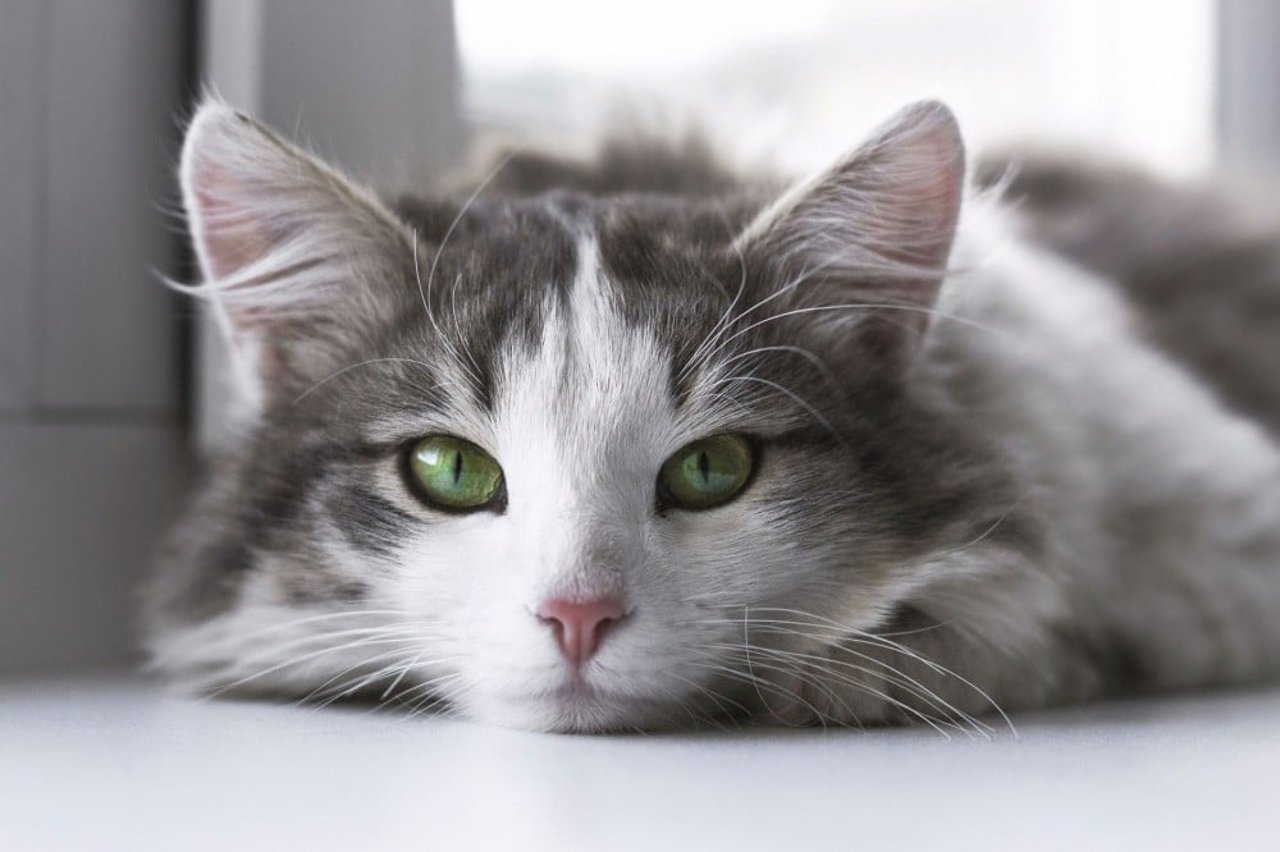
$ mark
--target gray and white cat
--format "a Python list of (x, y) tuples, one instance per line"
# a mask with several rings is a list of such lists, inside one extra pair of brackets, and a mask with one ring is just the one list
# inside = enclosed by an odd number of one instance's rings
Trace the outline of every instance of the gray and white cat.
[[(825, 173), (784, 191), (732, 180), (699, 154), (681, 174), (678, 156), (651, 170), (622, 161), (625, 185), (606, 173), (525, 158), (466, 198), (385, 202), (243, 116), (210, 101), (190, 124), (180, 171), (184, 199), (209, 299), (242, 357), (259, 412), (234, 453), (213, 463), (209, 482), (175, 535), (149, 593), (149, 645), (155, 668), (194, 689), (252, 691), (325, 701), (359, 693), (414, 708), (440, 706), (504, 724), (545, 730), (604, 731), (753, 718), (795, 724), (925, 723), (943, 731), (989, 731), (993, 713), (1090, 699), (1110, 692), (1249, 681), (1280, 674), (1280, 381), (1274, 324), (1255, 337), (1255, 361), (1229, 360), (1236, 331), (1196, 336), (1184, 306), (1238, 291), (1205, 265), (1164, 298), (1142, 299), (1101, 275), (1156, 270), (1170, 246), (1138, 238), (1121, 181), (1030, 170), (1021, 177), (1032, 198), (1020, 214), (966, 189), (965, 155), (953, 115), (936, 102), (909, 107)], [(1205, 226), (1200, 249), (1222, 248), (1229, 225)], [(1258, 397), (1223, 392), (1235, 382), (1263, 388)], [(1254, 294), (1275, 311), (1280, 285)]]

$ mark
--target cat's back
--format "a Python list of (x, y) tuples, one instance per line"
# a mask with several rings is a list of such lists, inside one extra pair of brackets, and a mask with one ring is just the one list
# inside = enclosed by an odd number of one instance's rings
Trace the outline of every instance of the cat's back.
[(1026, 236), (1119, 285), (1140, 319), (1142, 333), (1211, 388), (1228, 407), (1263, 424), (1273, 435), (1280, 435), (1280, 253), (1280, 211), (1268, 211), (1224, 190), (1165, 181), (1126, 166), (1068, 155), (1026, 154), (991, 158), (978, 171), (979, 182), (1008, 181), (1004, 194)]

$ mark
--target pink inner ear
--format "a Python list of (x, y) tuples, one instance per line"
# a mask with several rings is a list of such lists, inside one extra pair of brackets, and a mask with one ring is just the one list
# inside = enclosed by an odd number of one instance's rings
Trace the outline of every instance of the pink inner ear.
[(226, 170), (206, 159), (198, 163), (194, 177), (193, 188), (199, 215), (196, 237), (207, 271), (215, 278), (222, 278), (233, 274), (261, 257), (266, 246), (252, 218), (235, 199), (242, 189)]

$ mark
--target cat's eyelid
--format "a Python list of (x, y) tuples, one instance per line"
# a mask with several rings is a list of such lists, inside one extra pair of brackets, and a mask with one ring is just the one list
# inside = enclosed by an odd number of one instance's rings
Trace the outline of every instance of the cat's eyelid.
[(497, 453), (491, 436), (493, 431), (468, 418), (460, 417), (456, 418), (434, 417), (408, 418), (400, 417), (393, 419), (388, 418), (370, 423), (362, 431), (362, 437), (367, 446), (388, 448), (393, 451), (401, 448), (406, 444), (431, 435), (447, 435), (463, 439), (477, 446), (496, 457)]
[(814, 436), (830, 438), (830, 434), (824, 431), (819, 436), (810, 423), (781, 422), (776, 419), (755, 419), (737, 417), (698, 425), (696, 429), (677, 429), (668, 441), (672, 452), (694, 443), (724, 435), (739, 435), (756, 444), (781, 444), (812, 443)]
[(758, 436), (762, 440), (771, 441), (781, 437), (808, 429), (812, 424), (811, 418), (803, 412), (792, 412), (786, 409), (739, 406), (724, 407), (711, 404), (699, 405), (695, 401), (686, 404), (678, 415), (671, 438), (679, 446), (698, 440), (722, 434), (734, 433)]

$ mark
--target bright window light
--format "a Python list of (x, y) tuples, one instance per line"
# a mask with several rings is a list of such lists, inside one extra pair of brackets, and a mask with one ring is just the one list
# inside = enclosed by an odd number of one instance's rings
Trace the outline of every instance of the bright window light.
[(1214, 4), (1211, 0), (1175, 0), (1119, 3), (1105, 0), (900, 0), (893, 3), (796, 0), (778, 2), (558, 0), (554, 5), (508, 0), (458, 0), (457, 15), (468, 115), (481, 133), (530, 133), (561, 140), (589, 137), (622, 114), (679, 125), (695, 120), (740, 160), (809, 169), (848, 147), (875, 122), (909, 100), (942, 97), (957, 111), (972, 143), (979, 145), (1028, 138), (1061, 145), (1085, 145), (1143, 161), (1166, 172), (1192, 173), (1209, 165), (1213, 154)]

